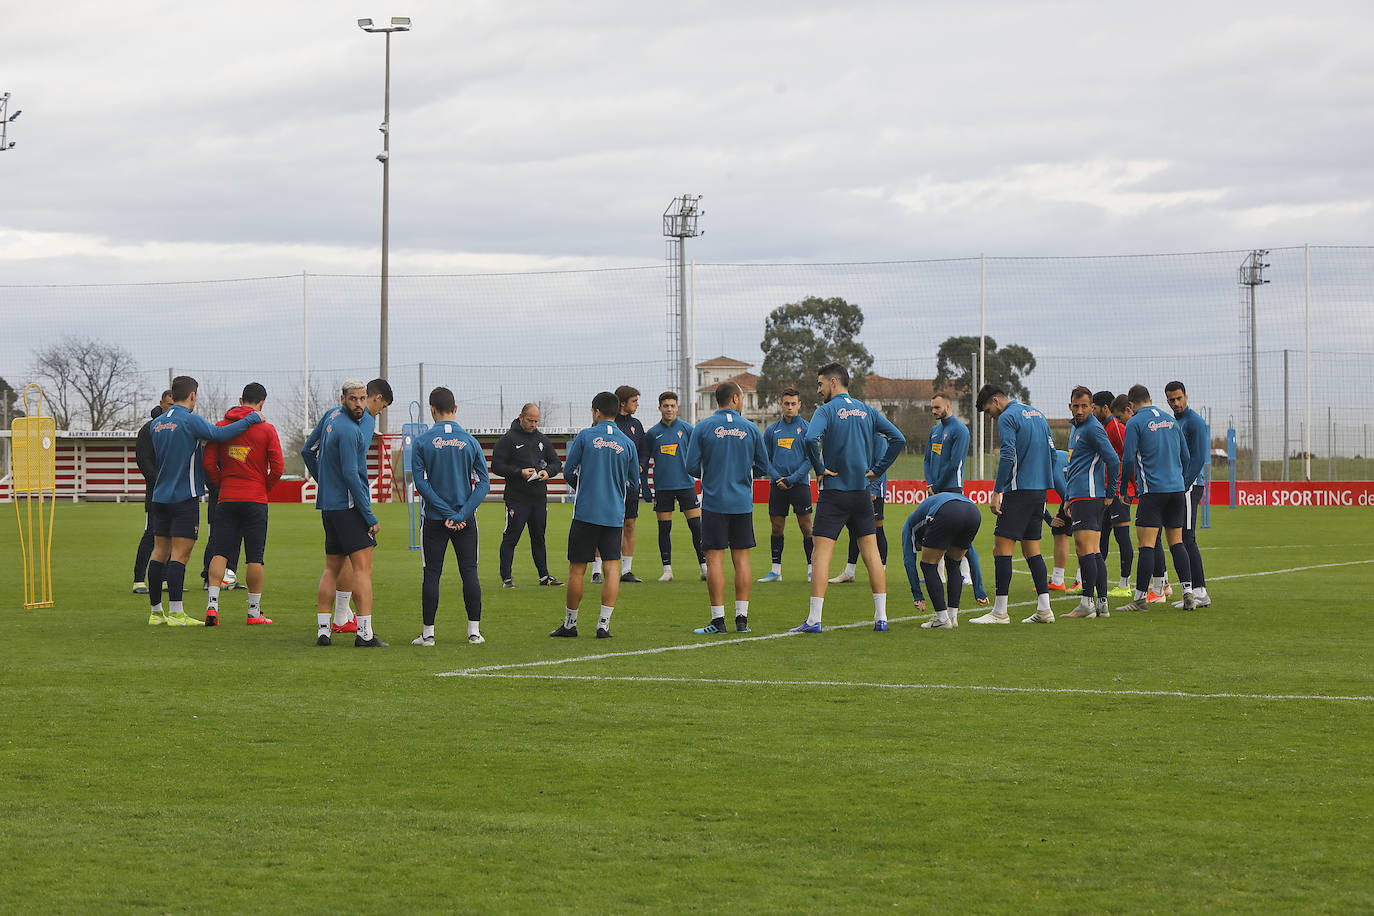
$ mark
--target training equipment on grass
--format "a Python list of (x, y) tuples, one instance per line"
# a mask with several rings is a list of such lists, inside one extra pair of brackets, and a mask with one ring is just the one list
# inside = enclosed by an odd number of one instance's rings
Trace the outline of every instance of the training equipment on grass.
[(24, 608), (52, 607), (54, 603), (51, 564), (51, 553), (56, 479), (56, 427), (54, 417), (41, 415), (45, 395), (37, 384), (28, 384), (23, 391), (24, 417), (14, 419), (11, 424), (13, 468), (11, 490), (20, 534), (19, 538), (24, 579)]
[(413, 482), (412, 471), (414, 446), (429, 427), (422, 420), (422, 409), (419, 401), (412, 401), (410, 408), (410, 421), (402, 426), (402, 456), (404, 492), (408, 510), (409, 526), (409, 549), (416, 550), (420, 548), (419, 539), (421, 519), (420, 495)]
[(237, 580), (236, 573), (231, 568), (226, 568), (223, 574), (222, 579), (221, 588), (225, 590), (233, 589), (237, 584)]

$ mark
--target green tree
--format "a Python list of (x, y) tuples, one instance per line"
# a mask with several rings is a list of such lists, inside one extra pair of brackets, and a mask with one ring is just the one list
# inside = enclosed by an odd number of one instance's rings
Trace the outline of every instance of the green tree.
[[(0, 378), (0, 417), (8, 421), (24, 415), (23, 405), (19, 400), (21, 393), (16, 391), (5, 378)], [(7, 421), (4, 429), (9, 430)]]
[(851, 377), (851, 391), (861, 398), (864, 378), (869, 372), (874, 360), (866, 347), (857, 339), (864, 322), (863, 309), (838, 297), (825, 298), (808, 297), (799, 302), (786, 304), (773, 310), (766, 319), (761, 349), (764, 355), (759, 382), (760, 404), (777, 404), (785, 388), (795, 385), (800, 392), (804, 415), (809, 415), (817, 405), (815, 382), (817, 369), (834, 361), (846, 367)]
[[(934, 384), (935, 391), (950, 390), (965, 396), (969, 393), (976, 393), (978, 382), (975, 366), (979, 351), (979, 336), (955, 336), (947, 339), (941, 344), (937, 353), (937, 368)], [(986, 337), (986, 368), (984, 374), (985, 383), (1003, 387), (1012, 398), (1022, 399), (1029, 398), (1029, 390), (1023, 380), (1036, 366), (1035, 357), (1027, 348), (1019, 345), (999, 346), (993, 338)]]

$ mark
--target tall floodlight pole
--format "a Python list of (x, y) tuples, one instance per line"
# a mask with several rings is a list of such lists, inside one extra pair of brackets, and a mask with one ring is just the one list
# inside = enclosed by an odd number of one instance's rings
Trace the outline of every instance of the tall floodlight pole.
[(1261, 481), (1260, 454), (1259, 382), (1257, 340), (1256, 287), (1270, 282), (1263, 278), (1263, 270), (1271, 266), (1262, 260), (1269, 254), (1268, 250), (1253, 250), (1239, 268), (1239, 284), (1248, 288), (1248, 319), (1250, 375), (1251, 417), (1252, 480)]
[(9, 102), (12, 94), (8, 91), (4, 91), (0, 96), (0, 152), (6, 151), (15, 147), (17, 142), (8, 139), (8, 127), (22, 114), (22, 110), (17, 109), (13, 113), (9, 113)]
[[(392, 17), (390, 26), (374, 26), (372, 19), (359, 19), (356, 24), (366, 32), (385, 34), (385, 44), (384, 117), (379, 129), (383, 136), (383, 151), (376, 156), (383, 168), (382, 199), (381, 286), (380, 295), (380, 344), (379, 377), (386, 378), (388, 373), (389, 313), (388, 307), (389, 275), (389, 150), (390, 124), (389, 102), (390, 92), (390, 38), (392, 32), (410, 31), (411, 19), (407, 17)], [(377, 428), (380, 433), (386, 433), (386, 415), (384, 411)]]
[(698, 227), (700, 195), (683, 195), (674, 199), (663, 213), (663, 234), (668, 240), (669, 292), (669, 356), (677, 365), (679, 396), (688, 406), (688, 422), (695, 422), (696, 393), (692, 378), (691, 354), (692, 316), (689, 304), (687, 263), (685, 252), (685, 240), (702, 234)]

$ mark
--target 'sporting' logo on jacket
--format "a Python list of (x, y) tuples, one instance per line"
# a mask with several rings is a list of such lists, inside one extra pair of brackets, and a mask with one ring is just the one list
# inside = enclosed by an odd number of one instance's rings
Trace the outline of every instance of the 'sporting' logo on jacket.
[(857, 408), (851, 409), (840, 409), (837, 413), (838, 419), (846, 419), (851, 417), (866, 418), (867, 412)]
[(177, 429), (179, 424), (175, 422), (164, 422), (154, 425), (152, 429), (155, 432), (173, 430)]
[(676, 456), (678, 445), (677, 443), (672, 443), (668, 444), (664, 444), (660, 445), (660, 453), (665, 455)]
[(1147, 428), (1152, 431), (1157, 431), (1160, 429), (1171, 429), (1174, 425), (1174, 421), (1159, 419), (1151, 422), (1147, 424)]
[(251, 448), (247, 446), (230, 446), (227, 450), (229, 457), (242, 463), (246, 462), (251, 451)]
[(746, 438), (747, 433), (744, 429), (733, 427), (729, 428), (721, 426), (716, 428), (714, 433), (717, 439), (721, 439), (728, 437), (732, 437), (740, 439)]
[(1038, 410), (1031, 408), (1024, 408), (1021, 413), (1022, 417), (1027, 419), (1032, 418), (1043, 418), (1043, 414)]
[(441, 449), (445, 447), (456, 447), (460, 449), (466, 448), (466, 441), (460, 438), (445, 439), (439, 436), (435, 436), (432, 441), (433, 446), (437, 449)]
[(791, 437), (776, 440), (779, 447), (790, 450), (792, 449), (795, 438)]
[(594, 448), (608, 448), (620, 454), (625, 451), (624, 446), (613, 440), (603, 438), (599, 436), (593, 439), (592, 444)]

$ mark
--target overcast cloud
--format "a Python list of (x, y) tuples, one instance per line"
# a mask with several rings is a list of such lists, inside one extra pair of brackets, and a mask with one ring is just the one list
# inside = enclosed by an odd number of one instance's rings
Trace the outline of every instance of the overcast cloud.
[(673, 7), (638, 3), (401, 3), (392, 8), (310, 2), (203, 5), (133, 1), (115, 4), (58, 2), (7, 11), (3, 84), (25, 115), (13, 125), (18, 147), (0, 156), (0, 263), (5, 283), (186, 279), (308, 271), (369, 273), (378, 267), (382, 37), (358, 31), (354, 18), (411, 15), (415, 30), (393, 37), (392, 270), (417, 272), (645, 264), (661, 259), (659, 213), (680, 192), (703, 193), (707, 234), (691, 254), (707, 261), (892, 259), (977, 255), (1122, 253), (1370, 241), (1374, 236), (1374, 129), (1367, 114), (1374, 78), (1367, 42), (1374, 17), (1367, 3), (908, 3), (706, 2)]

